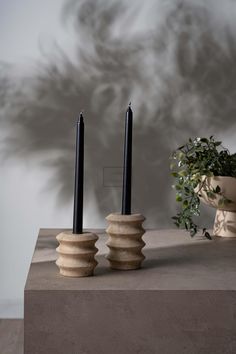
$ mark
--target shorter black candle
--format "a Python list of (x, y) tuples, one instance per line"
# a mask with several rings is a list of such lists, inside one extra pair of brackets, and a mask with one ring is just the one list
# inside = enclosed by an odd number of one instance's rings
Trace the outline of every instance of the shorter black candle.
[(74, 203), (73, 224), (73, 234), (79, 234), (83, 232), (83, 191), (84, 169), (84, 122), (82, 113), (81, 112), (76, 126), (76, 149), (75, 168), (75, 172), (74, 195)]
[(133, 113), (131, 108), (131, 104), (130, 103), (126, 113), (125, 122), (125, 134), (124, 151), (124, 155), (123, 178), (123, 182), (122, 205), (122, 214), (125, 215), (130, 215), (131, 213), (131, 190), (132, 184), (131, 186), (132, 180), (132, 133), (133, 117)]

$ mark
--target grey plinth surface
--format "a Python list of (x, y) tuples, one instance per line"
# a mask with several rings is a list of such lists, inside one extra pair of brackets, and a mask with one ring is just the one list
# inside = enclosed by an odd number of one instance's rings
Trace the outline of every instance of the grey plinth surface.
[(108, 251), (105, 245), (107, 237), (100, 231), (97, 245), (99, 252), (96, 258), (99, 263), (95, 271), (95, 276), (86, 278), (67, 278), (59, 275), (58, 269), (55, 264), (57, 243), (55, 237), (61, 230), (50, 229), (40, 231), (25, 288), (25, 354), (95, 354), (214, 354), (236, 354), (236, 239), (228, 239), (216, 238), (210, 241), (198, 237), (191, 239), (185, 232), (173, 230), (148, 231), (143, 238), (147, 245), (144, 250), (146, 258), (142, 269), (129, 271), (116, 271), (109, 269), (107, 261), (104, 256)]

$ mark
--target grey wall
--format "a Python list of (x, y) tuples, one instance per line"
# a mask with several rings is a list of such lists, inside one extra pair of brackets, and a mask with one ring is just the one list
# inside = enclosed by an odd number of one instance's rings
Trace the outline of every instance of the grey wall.
[[(121, 202), (120, 173), (124, 127), (124, 114), (127, 104), (131, 99), (134, 111), (133, 211), (142, 212), (147, 218), (147, 227), (167, 228), (172, 226), (170, 218), (176, 210), (169, 175), (169, 156), (171, 151), (190, 136), (215, 135), (234, 152), (236, 145), (234, 141), (236, 102), (235, 98), (236, 82), (235, 68), (236, 56), (236, 3), (230, 0), (148, 1), (64, 0), (52, 0), (43, 6), (35, 0), (11, 1), (0, 1), (0, 100), (1, 172), (0, 195), (1, 226), (0, 274), (1, 278), (0, 301), (0, 316), (22, 315), (23, 286), (39, 227), (70, 227), (72, 219), (72, 206), (75, 121), (79, 111), (84, 108), (86, 123), (86, 138), (85, 227), (105, 227), (104, 217), (110, 212), (119, 210)], [(213, 215), (209, 209), (204, 209), (202, 223), (207, 226), (211, 225)]]

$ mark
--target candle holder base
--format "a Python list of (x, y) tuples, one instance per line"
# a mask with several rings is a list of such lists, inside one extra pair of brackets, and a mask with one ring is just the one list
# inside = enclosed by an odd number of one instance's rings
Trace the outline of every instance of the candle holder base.
[(93, 275), (94, 270), (97, 264), (97, 262), (94, 257), (98, 250), (95, 246), (95, 242), (98, 240), (98, 236), (92, 233), (74, 234), (70, 231), (65, 231), (56, 236), (59, 243), (59, 245), (56, 250), (58, 252), (59, 256), (56, 262), (56, 264), (59, 268), (61, 275), (69, 277), (84, 277)]
[(142, 253), (142, 249), (145, 245), (145, 242), (141, 239), (145, 231), (142, 226), (142, 224), (146, 218), (140, 214), (123, 215), (116, 213), (112, 213), (106, 217), (107, 222), (108, 220), (109, 225), (106, 231), (109, 237), (107, 243), (106, 243), (109, 248), (109, 252), (106, 257), (108, 260), (112, 269), (125, 270), (132, 270), (140, 268), (143, 260), (146, 258)]

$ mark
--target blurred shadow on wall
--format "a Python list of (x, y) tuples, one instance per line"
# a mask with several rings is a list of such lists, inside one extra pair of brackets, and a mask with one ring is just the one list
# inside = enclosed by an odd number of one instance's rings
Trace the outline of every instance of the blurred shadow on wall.
[[(11, 67), (2, 64), (0, 89), (1, 123), (7, 130), (8, 134), (2, 143), (2, 159), (15, 157), (20, 160), (42, 156), (41, 165), (54, 170), (53, 180), (47, 182), (47, 189), (58, 188), (58, 196), (61, 202), (66, 203), (71, 201), (73, 190), (73, 169), (74, 163), (75, 125), (76, 117), (81, 109), (85, 109), (86, 127), (86, 175), (85, 192), (86, 200), (94, 200), (99, 214), (102, 218), (110, 212), (120, 210), (121, 188), (103, 186), (103, 167), (113, 167), (122, 166), (124, 123), (124, 113), (130, 98), (133, 103), (135, 118), (134, 126), (133, 195), (133, 211), (140, 211), (148, 218), (150, 226), (166, 227), (171, 225), (170, 217), (176, 210), (169, 175), (169, 157), (171, 150), (190, 136), (217, 134), (230, 131), (235, 125), (236, 101), (234, 97), (236, 86), (235, 64), (236, 60), (236, 42), (225, 26), (224, 33), (224, 47), (217, 39), (210, 24), (211, 10), (191, 2), (173, 1), (167, 10), (163, 8), (164, 20), (156, 24), (156, 29), (124, 38), (114, 35), (114, 28), (119, 25), (120, 19), (132, 12), (135, 2), (126, 3), (121, 1), (86, 1), (67, 1), (63, 9), (63, 20), (74, 24), (79, 37), (77, 44), (78, 62), (72, 61), (61, 48), (55, 47), (55, 54), (45, 62), (37, 63), (37, 71), (17, 82), (11, 77)], [(161, 7), (152, 6), (153, 18), (149, 19), (155, 24), (155, 16)], [(204, 217), (205, 223), (210, 221)]]

